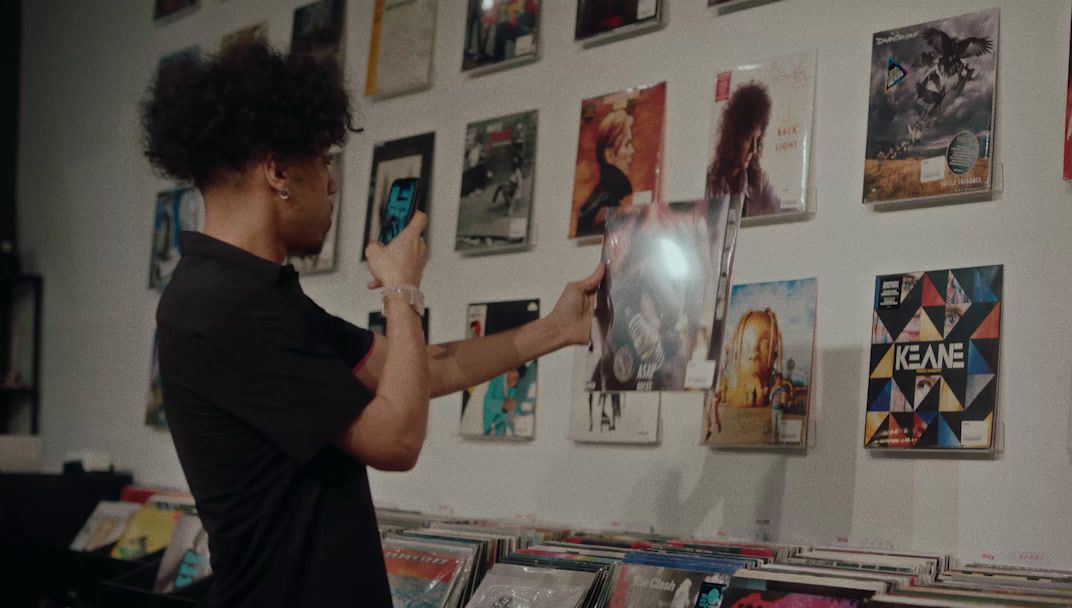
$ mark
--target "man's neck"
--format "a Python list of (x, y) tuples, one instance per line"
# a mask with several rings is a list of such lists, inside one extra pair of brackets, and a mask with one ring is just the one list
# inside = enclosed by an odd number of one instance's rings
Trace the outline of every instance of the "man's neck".
[(286, 248), (276, 231), (270, 203), (255, 193), (244, 192), (236, 188), (215, 188), (204, 193), (206, 213), (206, 220), (203, 232), (207, 235), (249, 252), (254, 255), (276, 263), (282, 263), (286, 257)]

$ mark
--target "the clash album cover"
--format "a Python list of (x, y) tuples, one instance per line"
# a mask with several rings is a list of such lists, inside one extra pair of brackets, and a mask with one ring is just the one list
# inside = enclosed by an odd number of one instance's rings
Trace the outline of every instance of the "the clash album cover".
[(718, 447), (801, 447), (806, 444), (814, 348), (817, 281), (813, 278), (739, 285), (732, 287), (726, 324), (727, 332), (722, 346), (721, 371), (715, 391), (706, 396), (703, 444)]
[(999, 21), (999, 9), (992, 9), (875, 34), (873, 38), (863, 203), (877, 203), (956, 198), (960, 195), (976, 195), (991, 191)]
[(300, 273), (306, 274), (328, 272), (335, 270), (336, 260), (338, 226), (340, 219), (340, 211), (342, 198), (341, 169), (342, 156), (340, 152), (331, 156), (330, 169), (331, 175), (336, 185), (336, 191), (332, 198), (332, 220), (321, 249), (320, 253), (301, 256), (292, 254), (288, 256), (288, 262)]
[[(476, 438), (491, 438), (509, 440), (525, 440), (534, 438), (537, 397), (537, 360), (533, 360), (477, 386), (463, 390), (460, 432), (463, 437)], [(475, 338), (514, 329), (540, 317), (539, 300), (519, 300), (503, 302), (472, 304), (468, 307), (467, 320), (467, 338)]]
[(701, 591), (708, 578), (714, 578), (718, 576), (696, 571), (642, 564), (628, 564), (618, 565), (609, 584), (609, 606), (659, 606), (692, 608), (697, 605)]
[(462, 70), (467, 71), (480, 68), (503, 67), (511, 63), (536, 58), (541, 0), (468, 0), (468, 4)]
[(1003, 266), (997, 265), (880, 276), (876, 277), (867, 399), (865, 446), (872, 448), (927, 449), (991, 449), (997, 392), (1003, 277)]
[(706, 195), (711, 198), (744, 193), (744, 218), (782, 216), (806, 213), (808, 205), (810, 158), (814, 113), (817, 52), (813, 50), (717, 72), (714, 96), (714, 118), (711, 143), (711, 155), (706, 177)]
[(461, 190), (455, 245), (455, 250), (467, 254), (491, 253), (525, 248), (529, 243), (533, 194), (538, 113), (534, 110), (469, 124), (466, 131)]
[(168, 429), (165, 412), (162, 387), (159, 370), (159, 362), (157, 336), (154, 330), (149, 389), (146, 405), (145, 425), (163, 429)]
[(659, 83), (586, 99), (582, 102), (569, 233), (570, 238), (586, 237), (602, 235), (606, 216), (610, 209), (638, 204), (647, 204), (661, 199), (661, 177), (665, 127), (666, 83)]
[(203, 229), (205, 215), (204, 202), (198, 189), (189, 187), (160, 192), (157, 196), (154, 214), (152, 248), (150, 259), (149, 288), (164, 289), (172, 273), (182, 256), (182, 249), (180, 236), (183, 231), (199, 231)]
[(429, 214), (429, 207), (435, 137), (433, 132), (423, 134), (376, 144), (373, 151), (364, 239), (362, 247), (362, 261), (366, 260), (364, 252), (370, 242), (379, 238), (382, 207), (387, 200), (392, 185), (397, 179), (419, 178), (417, 210)]
[[(387, 336), (387, 319), (382, 312), (375, 311), (368, 313), (367, 329), (382, 336)], [(425, 307), (421, 320), (422, 329), (427, 343), (429, 336), (430, 309)]]
[(1070, 38), (1070, 45), (1068, 71), (1066, 98), (1066, 114), (1064, 148), (1064, 162), (1063, 175), (1065, 180), (1072, 180), (1072, 38)]
[(708, 0), (708, 6), (714, 6), (718, 8), (718, 14), (724, 14), (774, 2), (778, 0)]
[(575, 40), (581, 41), (613, 36), (624, 35), (628, 33), (644, 31), (658, 26), (663, 18), (663, 0), (577, 0), (575, 32)]
[(724, 200), (706, 200), (639, 206), (617, 211), (608, 218), (602, 253), (605, 274), (596, 296), (592, 335), (595, 363), (587, 389), (604, 392), (710, 390), (714, 384), (723, 334), (731, 268), (741, 204), (740, 196)]
[(302, 6), (294, 10), (290, 52), (295, 55), (311, 56), (319, 60), (332, 59), (341, 71), (343, 64), (344, 52), (345, 0), (321, 0)]
[(372, 25), (366, 79), (365, 95), (370, 97), (395, 95), (426, 88), (431, 84), (437, 7), (437, 0), (376, 0)]
[(595, 362), (594, 347), (576, 347), (571, 396), (571, 406), (569, 438), (578, 442), (632, 444), (654, 444), (659, 442), (661, 392), (603, 392), (586, 390)]

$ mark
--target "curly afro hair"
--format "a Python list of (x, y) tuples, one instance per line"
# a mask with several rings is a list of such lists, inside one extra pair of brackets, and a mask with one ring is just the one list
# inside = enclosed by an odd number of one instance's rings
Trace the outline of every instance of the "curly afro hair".
[[(708, 170), (707, 196), (712, 196), (724, 193), (731, 189), (731, 175), (740, 163), (743, 145), (757, 128), (765, 132), (770, 121), (771, 107), (771, 99), (765, 86), (761, 82), (751, 81), (735, 90), (723, 111), (715, 158)], [(753, 158), (752, 162), (746, 170), (749, 182), (754, 184), (759, 182), (762, 170), (758, 158)]]
[(251, 162), (273, 154), (283, 160), (299, 160), (316, 156), (345, 141), (348, 131), (354, 131), (349, 97), (343, 85), (341, 74), (334, 62), (293, 55), (284, 57), (261, 40), (229, 49), (205, 61), (186, 57), (167, 63), (161, 67), (142, 104), (145, 155), (158, 172), (177, 181), (189, 181), (202, 190), (226, 172), (239, 172)]

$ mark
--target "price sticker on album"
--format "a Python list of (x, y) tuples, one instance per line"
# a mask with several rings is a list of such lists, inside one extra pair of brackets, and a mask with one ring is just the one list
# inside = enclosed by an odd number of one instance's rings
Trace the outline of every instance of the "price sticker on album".
[(694, 360), (688, 362), (686, 369), (686, 374), (684, 383), (684, 387), (688, 389), (707, 389), (711, 387), (716, 371), (716, 361), (700, 360)]
[(526, 218), (511, 218), (509, 225), (509, 238), (514, 239), (522, 239), (527, 235), (528, 221)]
[(531, 33), (527, 35), (519, 36), (515, 42), (515, 55), (525, 55), (532, 54), (534, 50), (534, 37)]
[(925, 183), (939, 181), (945, 177), (945, 172), (946, 160), (945, 156), (941, 156), (920, 160), (920, 182)]
[(647, 19), (654, 16), (656, 14), (657, 4), (657, 0), (638, 0), (637, 5), (637, 18), (640, 20)]

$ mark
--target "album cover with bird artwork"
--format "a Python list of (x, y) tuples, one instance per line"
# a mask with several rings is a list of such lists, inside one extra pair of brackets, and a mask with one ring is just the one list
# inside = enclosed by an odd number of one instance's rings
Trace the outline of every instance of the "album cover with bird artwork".
[(874, 34), (863, 194), (863, 203), (881, 203), (972, 198), (992, 191), (995, 105), (998, 56), (999, 10), (992, 9)]
[(875, 285), (864, 447), (907, 449), (991, 449), (997, 394), (1003, 276), (1003, 266), (997, 265), (878, 276)]

